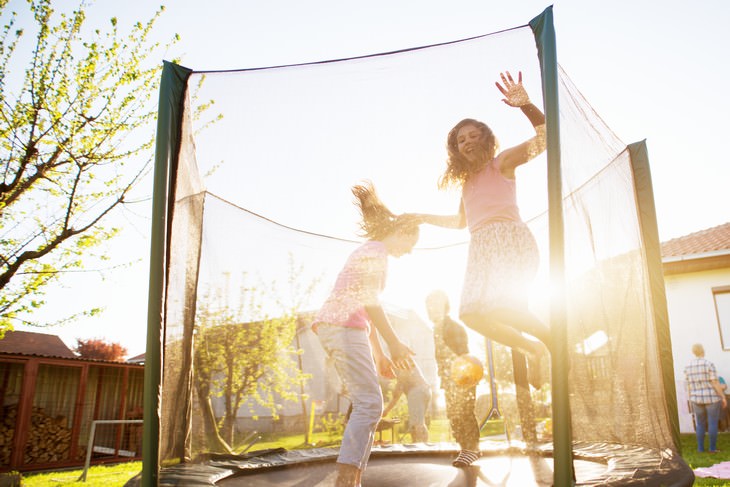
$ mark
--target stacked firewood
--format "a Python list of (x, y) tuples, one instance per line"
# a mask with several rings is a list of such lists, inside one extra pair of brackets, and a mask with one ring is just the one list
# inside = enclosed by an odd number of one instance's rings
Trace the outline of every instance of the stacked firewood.
[(11, 450), (15, 428), (15, 424), (17, 413), (15, 406), (7, 406), (2, 408), (2, 419), (0, 422), (0, 465), (9, 465)]
[[(24, 455), (24, 464), (57, 462), (68, 458), (71, 442), (71, 431), (66, 425), (68, 420), (63, 416), (53, 417), (45, 413), (43, 408), (33, 407), (30, 430), (28, 435)], [(17, 407), (13, 405), (3, 407), (3, 418), (0, 424), (0, 465), (5, 465), (9, 463), (16, 423), (17, 413)]]

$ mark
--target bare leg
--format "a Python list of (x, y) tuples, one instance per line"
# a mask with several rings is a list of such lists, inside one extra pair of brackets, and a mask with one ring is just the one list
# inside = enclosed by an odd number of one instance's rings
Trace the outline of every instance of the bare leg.
[(523, 335), (519, 330), (494, 319), (493, 315), (475, 314), (468, 314), (461, 316), (462, 321), (470, 328), (478, 332), (486, 337), (522, 352), (529, 356), (540, 356), (544, 354), (545, 350), (545, 345), (537, 341), (531, 340)]
[(531, 312), (506, 308), (495, 308), (486, 315), (486, 319), (498, 323), (509, 326), (523, 332), (533, 336), (542, 342), (549, 348), (551, 340), (549, 328)]
[(337, 479), (335, 485), (337, 487), (356, 487), (359, 485), (360, 469), (353, 465), (345, 464), (338, 464), (338, 474)]
[[(501, 308), (486, 314), (473, 313), (460, 316), (465, 324), (482, 335), (524, 353), (528, 357), (529, 367), (529, 381), (535, 388), (539, 388), (543, 385), (541, 369), (542, 358), (548, 350), (547, 345), (550, 341), (549, 329), (538, 319), (532, 313), (509, 309)], [(539, 341), (532, 340), (524, 336), (522, 332), (535, 336)]]

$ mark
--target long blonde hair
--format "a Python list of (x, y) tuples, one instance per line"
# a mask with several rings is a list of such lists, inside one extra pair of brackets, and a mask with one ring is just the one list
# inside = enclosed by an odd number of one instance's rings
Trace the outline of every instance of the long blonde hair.
[(418, 231), (418, 224), (411, 220), (407, 220), (389, 210), (379, 197), (371, 181), (366, 181), (361, 184), (352, 187), (352, 192), (355, 197), (354, 203), (358, 208), (361, 214), (361, 220), (360, 225), (361, 231), (360, 235), (366, 238), (374, 240), (380, 240), (397, 231), (410, 234)]

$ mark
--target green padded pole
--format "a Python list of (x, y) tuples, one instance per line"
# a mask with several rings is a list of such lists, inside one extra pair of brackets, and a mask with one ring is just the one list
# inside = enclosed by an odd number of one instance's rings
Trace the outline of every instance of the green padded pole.
[(553, 448), (554, 452), (554, 486), (575, 486), (572, 457), (572, 437), (568, 377), (569, 363), (568, 356), (564, 266), (564, 227), (563, 216), (558, 94), (558, 77), (555, 33), (551, 6), (529, 23), (535, 36), (542, 73), (542, 84), (547, 128), (547, 160), (548, 210), (550, 253), (549, 269), (551, 288), (550, 322), (552, 345), (551, 357), (552, 365)]
[(638, 209), (640, 228), (647, 269), (652, 307), (662, 377), (664, 384), (664, 403), (667, 409), (672, 438), (676, 451), (681, 454), (681, 450), (677, 400), (671, 339), (661, 254), (661, 245), (659, 237), (647, 146), (645, 140), (628, 145), (628, 147), (635, 183), (636, 198)]
[(141, 485), (145, 487), (152, 487), (158, 485), (159, 462), (160, 401), (162, 382), (162, 342), (163, 336), (164, 294), (167, 261), (166, 252), (168, 229), (168, 213), (171, 204), (170, 200), (173, 189), (171, 181), (172, 167), (176, 164), (179, 151), (183, 102), (187, 80), (192, 71), (169, 62), (164, 62), (160, 85), (154, 171), (149, 280), (147, 330), (144, 377), (144, 391), (143, 395), (144, 409), (143, 440), (142, 456), (143, 462)]

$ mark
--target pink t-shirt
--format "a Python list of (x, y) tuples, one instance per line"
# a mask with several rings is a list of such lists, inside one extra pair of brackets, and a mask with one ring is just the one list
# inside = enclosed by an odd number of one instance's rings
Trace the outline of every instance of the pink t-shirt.
[(378, 241), (368, 241), (356, 249), (350, 256), (337, 278), (332, 291), (317, 315), (313, 323), (313, 328), (316, 332), (317, 323), (327, 323), (340, 326), (369, 329), (370, 321), (364, 306), (375, 305), (379, 304), (379, 295), (385, 285), (388, 257), (387, 249), (383, 243)]
[(499, 159), (495, 158), (486, 165), (482, 170), (471, 177), (463, 186), (462, 195), (467, 224), (471, 232), (484, 223), (500, 221), (521, 221), (516, 199), (516, 183), (514, 179), (505, 178), (499, 171)]

